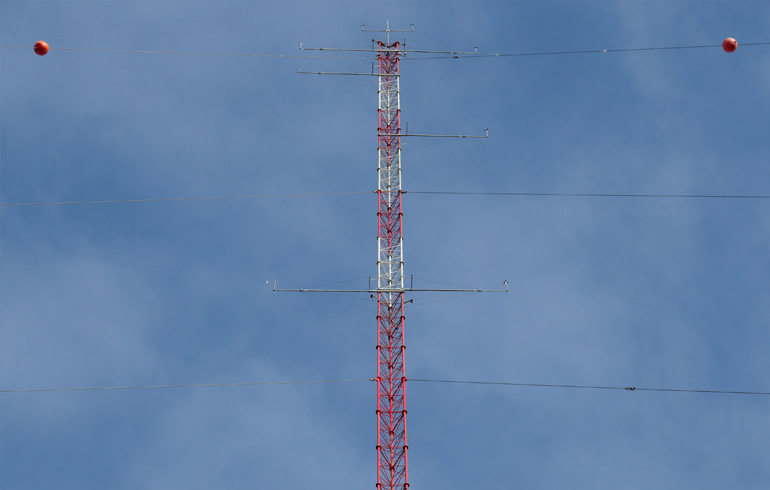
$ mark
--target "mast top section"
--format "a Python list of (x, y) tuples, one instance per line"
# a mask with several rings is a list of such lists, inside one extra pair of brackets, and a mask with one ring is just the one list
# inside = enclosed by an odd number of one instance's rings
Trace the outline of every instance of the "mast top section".
[(386, 37), (387, 43), (390, 44), (390, 32), (414, 32), (414, 24), (410, 24), (410, 29), (406, 30), (390, 29), (388, 20), (386, 20), (386, 29), (366, 29), (365, 25), (362, 25), (362, 32), (386, 32)]

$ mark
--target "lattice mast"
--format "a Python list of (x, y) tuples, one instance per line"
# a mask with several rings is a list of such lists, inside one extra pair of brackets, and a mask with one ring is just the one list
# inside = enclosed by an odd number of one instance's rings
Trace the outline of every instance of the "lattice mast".
[(383, 490), (408, 489), (405, 389), (406, 378), (404, 356), (404, 272), (402, 224), (401, 150), (399, 72), (399, 43), (388, 44), (378, 40), (379, 91), (378, 128), (378, 241), (377, 314), (378, 331), (377, 342), (377, 488)]
[[(301, 74), (378, 76), (378, 213), (378, 265), (376, 289), (358, 289), (278, 289), (276, 281), (273, 291), (352, 293), (376, 293), (377, 301), (377, 442), (377, 490), (407, 490), (408, 488), (405, 388), (404, 299), (405, 292), (488, 292), (504, 290), (474, 289), (418, 289), (405, 287), (402, 226), (401, 140), (403, 136), (418, 137), (488, 138), (488, 132), (483, 136), (427, 134), (402, 134), (400, 121), (399, 60), (407, 52), (404, 45), (398, 42), (390, 43), (390, 32), (412, 32), (414, 27), (409, 31), (391, 29), (388, 22), (385, 29), (367, 29), (362, 25), (362, 31), (381, 32), (386, 33), (386, 42), (379, 41), (370, 49), (377, 52), (378, 73), (311, 72), (298, 70)], [(473, 55), (477, 52), (412, 50), (411, 53), (458, 55)], [(347, 51), (356, 52), (371, 50), (343, 48), (307, 48), (300, 45), (301, 50)]]

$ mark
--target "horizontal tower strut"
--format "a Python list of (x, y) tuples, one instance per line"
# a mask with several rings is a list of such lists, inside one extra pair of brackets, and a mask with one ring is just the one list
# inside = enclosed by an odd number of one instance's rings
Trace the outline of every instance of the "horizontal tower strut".
[[(359, 76), (380, 76), (376, 73), (361, 73), (339, 72), (315, 72), (301, 71), (301, 67), (298, 67), (297, 72), (299, 74), (304, 74), (327, 75), (336, 75)], [(394, 75), (397, 76), (399, 75)]]
[[(489, 138), (488, 129), (485, 129), (485, 135), (453, 135), (431, 134), (427, 134), (409, 133), (399, 134), (400, 137), (434, 137), (457, 138)], [(379, 135), (382, 136), (388, 136), (386, 135)]]
[(281, 289), (274, 287), (272, 291), (279, 292), (317, 292), (340, 293), (379, 293), (383, 292), (390, 293), (419, 292), (505, 292), (509, 292), (507, 280), (504, 282), (506, 289), (477, 289), (473, 288), (465, 289), (431, 289), (409, 288), (404, 288), (400, 289), (396, 288), (390, 289), (385, 288), (371, 289), (312, 289), (308, 288), (288, 289)]
[(321, 47), (315, 48), (310, 48), (304, 47), (300, 42), (300, 50), (329, 51), (354, 52), (395, 53), (405, 55), (409, 53), (440, 54), (463, 55), (478, 55), (478, 48), (474, 48), (474, 52), (448, 51), (425, 50), (409, 49), (381, 49), (383, 50), (372, 48), (368, 49), (358, 48), (359, 49), (351, 48), (325, 48)]
[(367, 29), (363, 23), (362, 26), (362, 31), (365, 32), (387, 32), (385, 33), (394, 32), (414, 32), (414, 24), (410, 24), (410, 29), (406, 30), (390, 29), (389, 26), (389, 21), (385, 24), (387, 25), (386, 29)]

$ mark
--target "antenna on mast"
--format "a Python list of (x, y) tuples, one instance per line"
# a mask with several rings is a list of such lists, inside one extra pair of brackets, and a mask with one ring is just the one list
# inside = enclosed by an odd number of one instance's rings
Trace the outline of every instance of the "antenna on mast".
[(386, 20), (386, 29), (367, 29), (363, 23), (362, 26), (362, 32), (386, 32), (386, 42), (390, 45), (390, 32), (414, 32), (414, 24), (410, 24), (410, 30), (402, 30), (390, 29), (389, 24), (389, 20)]

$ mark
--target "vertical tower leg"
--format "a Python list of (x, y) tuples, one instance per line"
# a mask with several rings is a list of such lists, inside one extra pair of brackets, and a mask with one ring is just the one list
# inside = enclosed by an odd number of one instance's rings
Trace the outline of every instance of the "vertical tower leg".
[(404, 357), (404, 291), (402, 219), (401, 195), (399, 59), (399, 43), (389, 44), (380, 42), (378, 57), (379, 66), (378, 183), (378, 288), (377, 387), (377, 488), (381, 490), (408, 490), (405, 390), (406, 379)]

